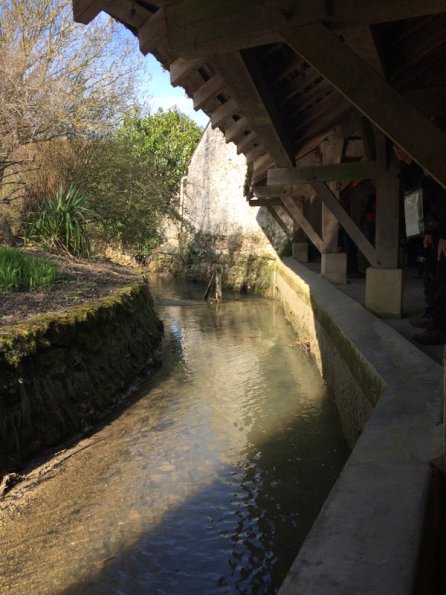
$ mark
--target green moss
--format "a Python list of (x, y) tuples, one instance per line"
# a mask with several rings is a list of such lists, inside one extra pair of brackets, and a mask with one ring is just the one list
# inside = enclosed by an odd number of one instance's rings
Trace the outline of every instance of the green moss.
[(82, 306), (72, 307), (63, 313), (41, 315), (22, 323), (1, 328), (0, 336), (0, 473), (38, 451), (91, 426), (123, 397), (124, 389), (134, 381), (137, 371), (145, 367), (148, 361), (154, 358), (162, 335), (162, 325), (154, 313), (152, 300), (146, 284), (136, 284), (122, 290), (116, 294)]
[(297, 279), (295, 275), (291, 273), (285, 268), (281, 267), (279, 273), (293, 290), (298, 300), (310, 308), (316, 321), (326, 335), (331, 344), (333, 345), (348, 368), (358, 385), (363, 391), (366, 397), (373, 406), (377, 403), (387, 385), (352, 342), (345, 336), (334, 322), (332, 318), (318, 302), (312, 297), (310, 288), (306, 283)]

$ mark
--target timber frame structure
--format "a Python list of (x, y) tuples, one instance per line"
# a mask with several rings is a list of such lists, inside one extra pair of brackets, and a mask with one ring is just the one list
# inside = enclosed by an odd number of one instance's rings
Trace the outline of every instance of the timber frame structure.
[[(335, 253), (338, 223), (345, 229), (373, 268), (395, 271), (394, 305), (375, 294), (365, 303), (377, 314), (401, 316), (401, 283), (398, 271), (399, 165), (392, 152), (392, 142), (400, 146), (437, 181), (446, 187), (446, 68), (446, 0), (189, 0), (73, 0), (74, 20), (86, 24), (103, 10), (134, 33), (144, 54), (151, 52), (169, 72), (173, 86), (181, 85), (194, 103), (208, 115), (212, 126), (220, 128), (228, 142), (234, 142), (246, 157), (252, 182), (249, 196), (250, 204), (266, 206), (280, 225), (280, 206), (294, 219), (295, 242), (310, 240), (322, 254), (322, 273), (336, 282), (346, 282), (345, 265)], [(339, 203), (336, 188), (352, 179), (373, 179), (377, 189), (376, 238), (373, 245)], [(309, 189), (321, 200), (321, 222), (309, 221), (301, 199)], [(320, 151), (322, 140), (329, 138), (331, 146), (326, 154)]]
[[(246, 157), (251, 184), (247, 200), (253, 205), (266, 206), (282, 229), (288, 229), (281, 216), (285, 212), (294, 220), (293, 240), (300, 250), (309, 239), (322, 255), (321, 271), (330, 281), (346, 281), (346, 263), (337, 252), (338, 225), (345, 229), (369, 263), (366, 281), (366, 307), (383, 316), (401, 316), (402, 278), (399, 257), (400, 194), (399, 165), (391, 145), (401, 146), (421, 167), (446, 189), (446, 0), (73, 0), (75, 21), (87, 24), (103, 10), (122, 23), (138, 38), (142, 53), (152, 53), (170, 73), (172, 85), (181, 85), (194, 102), (195, 108), (204, 110), (211, 122)], [(341, 559), (342, 570), (349, 577), (368, 555), (362, 546), (364, 517), (366, 534), (380, 531), (388, 544), (387, 524), (383, 522), (400, 511), (388, 511), (387, 489), (394, 494), (394, 467), (383, 472), (384, 466), (352, 463), (354, 482), (343, 479), (354, 502), (357, 474), (372, 471), (374, 485), (366, 512), (361, 500), (357, 502), (355, 521), (345, 522), (351, 511), (340, 505), (338, 526), (347, 526), (348, 543), (356, 539), (358, 558)], [(372, 180), (376, 188), (376, 227), (374, 243), (370, 242), (339, 202), (341, 184), (360, 179)], [(410, 434), (412, 427), (405, 417), (407, 397), (388, 402), (380, 419), (385, 426), (383, 433), (372, 434), (370, 453), (388, 443), (399, 422), (395, 414), (404, 410), (402, 426)], [(378, 583), (376, 589), (352, 590), (336, 581), (314, 593), (412, 593), (411, 583), (401, 583), (398, 572), (393, 567), (388, 571), (393, 588), (386, 590)], [(406, 458), (398, 477), (407, 489), (406, 503), (413, 500), (416, 489), (422, 502), (427, 466), (412, 457), (416, 472), (412, 478)], [(321, 545), (329, 570), (324, 580), (337, 575), (330, 570), (330, 553), (339, 548), (336, 532), (321, 537)], [(368, 571), (379, 576), (384, 548), (368, 552), (372, 561)], [(305, 207), (309, 197), (318, 203), (319, 222), (310, 217)], [(281, 593), (309, 592), (286, 587)], [(392, 443), (392, 451), (402, 451), (402, 445)], [(376, 499), (379, 512), (369, 502)], [(399, 560), (400, 571), (407, 561)], [(414, 410), (423, 409), (418, 401)]]
[[(400, 146), (437, 181), (446, 187), (446, 68), (446, 0), (190, 0), (73, 0), (75, 21), (88, 23), (102, 10), (133, 31), (144, 54), (151, 52), (169, 72), (173, 86), (181, 85), (194, 103), (208, 115), (212, 126), (220, 128), (228, 142), (234, 142), (246, 157), (251, 178), (250, 204), (266, 206), (280, 225), (280, 206), (294, 219), (295, 242), (310, 240), (322, 254), (322, 273), (336, 282), (346, 282), (346, 263), (339, 260), (335, 238), (340, 223), (374, 269), (389, 269), (395, 272), (393, 304), (366, 289), (366, 305), (380, 315), (401, 316), (401, 281), (398, 268), (399, 222), (399, 165), (392, 152), (392, 142)], [(373, 245), (339, 203), (336, 188), (352, 179), (374, 179), (377, 194), (376, 235)], [(309, 189), (321, 200), (321, 222), (308, 220), (302, 198)], [(331, 142), (328, 151), (320, 151), (321, 143), (328, 138)]]

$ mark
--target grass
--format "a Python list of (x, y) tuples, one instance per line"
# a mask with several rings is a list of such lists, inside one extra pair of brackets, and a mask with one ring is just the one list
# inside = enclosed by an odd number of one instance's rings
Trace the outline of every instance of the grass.
[(57, 264), (45, 258), (29, 255), (17, 249), (5, 247), (0, 247), (0, 291), (10, 291), (42, 289), (51, 287), (56, 281), (59, 275), (59, 268)]

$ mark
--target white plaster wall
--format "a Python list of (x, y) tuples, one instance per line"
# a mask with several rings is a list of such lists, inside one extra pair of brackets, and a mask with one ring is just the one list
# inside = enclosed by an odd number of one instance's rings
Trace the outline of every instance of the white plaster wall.
[[(234, 144), (225, 142), (224, 136), (218, 129), (214, 130), (208, 125), (192, 158), (184, 186), (183, 205), (183, 214), (187, 221), (192, 224), (196, 231), (219, 236), (227, 236), (238, 234), (257, 237), (260, 251), (273, 252), (268, 236), (278, 249), (286, 240), (286, 236), (266, 210), (249, 206), (244, 195), (244, 188), (246, 172), (246, 160), (244, 155), (238, 155)], [(261, 230), (265, 228), (266, 234)]]

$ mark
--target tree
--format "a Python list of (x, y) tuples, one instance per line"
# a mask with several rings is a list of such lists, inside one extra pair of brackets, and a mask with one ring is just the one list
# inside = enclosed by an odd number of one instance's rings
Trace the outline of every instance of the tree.
[(166, 193), (173, 200), (178, 195), (181, 178), (187, 173), (187, 168), (192, 155), (202, 135), (202, 129), (176, 107), (164, 112), (161, 108), (156, 112), (143, 117), (135, 116), (127, 117), (121, 130), (121, 135), (131, 140), (134, 146), (135, 157), (142, 159), (149, 159), (155, 168), (158, 177)]
[(135, 99), (135, 80), (141, 65), (139, 53), (132, 50), (119, 33), (118, 25), (108, 18), (97, 18), (88, 28), (74, 23), (71, 10), (71, 0), (0, 0), (0, 183), (9, 190), (2, 196), (9, 198), (19, 191), (17, 172), (28, 168), (35, 151), (29, 148), (56, 138), (70, 139), (84, 137), (95, 137), (116, 126)]
[(95, 166), (88, 177), (86, 193), (90, 198), (90, 210), (96, 214), (95, 233), (106, 242), (119, 241), (123, 247), (144, 258), (163, 240), (163, 222), (167, 219), (178, 219), (177, 200), (181, 177), (186, 174), (189, 161), (201, 136), (201, 129), (189, 118), (176, 108), (165, 112), (161, 111), (141, 117), (136, 114), (128, 116), (118, 132), (95, 143)]

